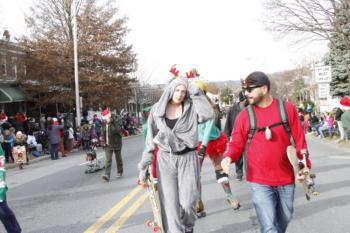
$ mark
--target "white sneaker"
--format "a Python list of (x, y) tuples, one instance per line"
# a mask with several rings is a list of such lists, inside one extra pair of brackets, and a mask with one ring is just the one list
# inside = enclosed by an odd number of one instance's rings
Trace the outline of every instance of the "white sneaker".
[(122, 173), (117, 173), (116, 178), (120, 178), (124, 175)]

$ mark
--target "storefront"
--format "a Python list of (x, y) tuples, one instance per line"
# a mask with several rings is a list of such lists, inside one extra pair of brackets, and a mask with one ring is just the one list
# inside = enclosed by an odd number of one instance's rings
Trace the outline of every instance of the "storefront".
[(7, 114), (5, 115), (14, 115), (18, 112), (26, 112), (26, 103), (29, 99), (28, 97), (23, 90), (21, 90), (18, 86), (12, 85), (0, 85), (0, 102), (1, 110)]

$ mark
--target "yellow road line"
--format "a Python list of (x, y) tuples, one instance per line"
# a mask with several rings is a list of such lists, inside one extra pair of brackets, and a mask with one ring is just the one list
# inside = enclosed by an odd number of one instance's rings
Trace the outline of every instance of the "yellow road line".
[(116, 233), (120, 228), (135, 211), (142, 205), (148, 196), (148, 193), (146, 192), (140, 197), (139, 197), (137, 201), (121, 215), (121, 216), (110, 228), (109, 227), (105, 233)]
[(94, 233), (103, 225), (110, 219), (112, 218), (114, 214), (115, 214), (122, 208), (138, 193), (142, 190), (142, 187), (139, 185), (133, 190), (117, 204), (113, 207), (110, 210), (97, 220), (97, 222), (88, 228), (84, 233)]

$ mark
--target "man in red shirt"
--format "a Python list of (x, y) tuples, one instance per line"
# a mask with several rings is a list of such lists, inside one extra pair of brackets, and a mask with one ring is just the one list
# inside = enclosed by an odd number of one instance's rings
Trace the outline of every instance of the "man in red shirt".
[[(245, 160), (246, 178), (248, 182), (252, 196), (252, 199), (260, 225), (261, 233), (281, 233), (285, 232), (292, 217), (295, 186), (295, 180), (292, 166), (289, 161), (286, 152), (287, 146), (291, 145), (289, 134), (281, 123), (282, 121), (278, 105), (278, 101), (270, 95), (270, 82), (267, 76), (262, 72), (253, 72), (243, 81), (243, 87), (246, 96), (255, 113), (256, 125), (256, 129), (250, 143), (244, 153), (250, 127), (249, 117), (247, 109), (242, 110), (236, 118), (230, 140), (222, 162), (222, 168), (228, 174), (230, 164), (237, 161), (245, 152)], [(289, 125), (299, 158), (303, 158), (300, 152), (303, 149), (307, 150), (305, 138), (298, 116), (295, 106), (291, 103), (285, 101), (285, 107)], [(298, 180), (306, 179), (303, 175), (299, 175)], [(311, 164), (307, 157), (307, 165), (310, 169)]]

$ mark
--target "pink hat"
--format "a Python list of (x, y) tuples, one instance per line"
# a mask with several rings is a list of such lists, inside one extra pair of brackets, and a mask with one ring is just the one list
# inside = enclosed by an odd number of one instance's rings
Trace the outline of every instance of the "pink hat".
[(340, 104), (347, 107), (350, 107), (350, 98), (348, 97), (344, 97), (340, 100)]

